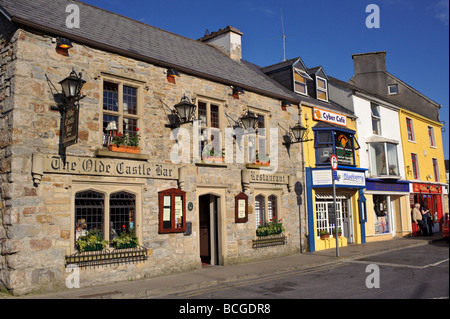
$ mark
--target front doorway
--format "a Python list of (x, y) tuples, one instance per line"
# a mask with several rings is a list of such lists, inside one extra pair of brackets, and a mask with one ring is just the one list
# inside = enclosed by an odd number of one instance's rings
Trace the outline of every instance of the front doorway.
[(201, 260), (203, 265), (219, 265), (220, 262), (219, 257), (219, 203), (220, 197), (210, 194), (199, 196), (199, 209), (200, 253)]

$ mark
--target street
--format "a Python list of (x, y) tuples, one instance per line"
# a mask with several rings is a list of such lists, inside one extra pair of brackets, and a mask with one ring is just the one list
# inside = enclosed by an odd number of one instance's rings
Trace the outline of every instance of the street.
[(342, 259), (339, 263), (325, 264), (317, 267), (283, 272), (251, 279), (233, 282), (210, 287), (193, 290), (181, 291), (174, 294), (157, 297), (163, 299), (263, 299), (407, 299), (449, 298), (449, 244), (445, 241), (439, 241), (428, 245), (393, 251), (357, 259)]

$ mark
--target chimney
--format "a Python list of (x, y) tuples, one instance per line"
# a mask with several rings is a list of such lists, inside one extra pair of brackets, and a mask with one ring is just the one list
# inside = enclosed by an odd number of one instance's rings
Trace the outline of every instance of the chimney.
[(216, 32), (211, 33), (207, 32), (204, 37), (203, 37), (198, 40), (214, 46), (223, 52), (231, 58), (235, 60), (242, 60), (242, 55), (241, 38), (243, 33), (237, 29), (231, 26), (227, 26), (227, 27)]
[(354, 70), (355, 74), (375, 72), (386, 72), (386, 65), (385, 61), (386, 51), (380, 51), (378, 52), (364, 53), (351, 55), (353, 59), (354, 65)]

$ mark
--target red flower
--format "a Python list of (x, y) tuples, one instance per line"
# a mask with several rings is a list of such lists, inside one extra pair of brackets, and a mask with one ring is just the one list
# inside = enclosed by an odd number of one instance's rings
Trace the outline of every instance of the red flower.
[(117, 136), (119, 137), (123, 135), (124, 134), (120, 132), (120, 134), (119, 132)]
[(139, 131), (141, 129), (137, 128), (136, 127), (136, 131)]

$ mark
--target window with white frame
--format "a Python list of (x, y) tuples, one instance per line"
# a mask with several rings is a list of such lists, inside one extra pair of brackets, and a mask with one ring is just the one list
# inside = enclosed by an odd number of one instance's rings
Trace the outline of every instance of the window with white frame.
[(372, 130), (373, 134), (380, 135), (381, 135), (381, 119), (379, 106), (371, 103), (372, 126)]
[[(335, 216), (336, 216), (333, 212), (334, 202), (332, 194), (324, 194), (316, 193), (316, 218), (317, 236), (318, 238), (321, 231), (327, 231), (331, 236), (335, 228)], [(347, 197), (342, 195), (336, 195), (336, 205), (337, 223), (337, 228), (341, 230), (342, 233), (345, 237), (343, 226), (343, 216), (342, 211), (343, 205), (347, 199)]]
[(328, 89), (327, 80), (318, 76), (316, 76), (316, 86), (317, 98), (324, 101), (328, 101)]
[(398, 84), (391, 84), (389, 85), (388, 86), (388, 94), (390, 95), (394, 95), (398, 94)]
[(392, 143), (386, 143), (382, 142), (380, 143), (370, 143), (369, 151), (370, 155), (370, 172), (372, 176), (377, 176), (381, 177), (386, 176), (399, 176), (398, 156), (397, 149), (397, 145)]
[(296, 68), (294, 68), (294, 91), (297, 93), (304, 94), (302, 95), (307, 95), (307, 78), (310, 78), (305, 72)]
[(102, 95), (103, 139), (102, 143), (104, 146), (108, 146), (112, 139), (113, 132), (109, 132), (106, 130), (110, 122), (116, 122), (117, 132), (127, 135), (131, 135), (136, 134), (137, 130), (139, 129), (141, 116), (141, 85), (137, 82), (121, 80), (114, 78), (110, 78), (104, 77), (102, 85)]

